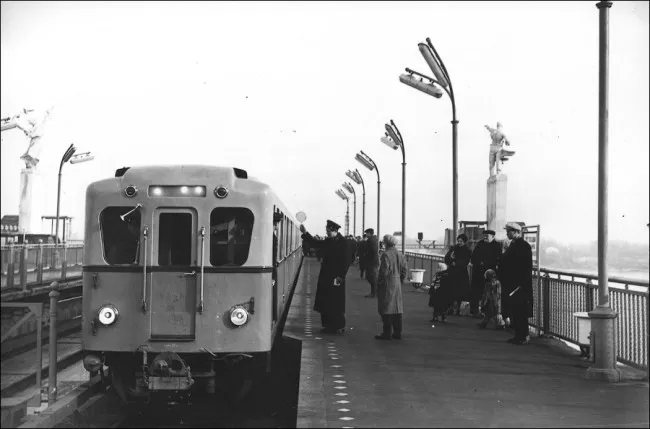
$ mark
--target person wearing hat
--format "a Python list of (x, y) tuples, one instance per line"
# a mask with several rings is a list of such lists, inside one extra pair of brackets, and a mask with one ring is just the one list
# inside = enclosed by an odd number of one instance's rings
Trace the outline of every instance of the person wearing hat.
[(376, 235), (374, 235), (374, 229), (369, 228), (364, 231), (364, 234), (367, 239), (365, 246), (365, 252), (364, 256), (365, 258), (366, 278), (370, 284), (371, 288), (370, 294), (364, 296), (367, 298), (373, 298), (376, 296), (379, 264), (379, 250), (378, 239)]
[(503, 329), (503, 320), (501, 316), (501, 285), (497, 277), (495, 270), (489, 269), (484, 272), (484, 291), (481, 300), (481, 306), (483, 309), (484, 317), (482, 322), (477, 325), (481, 328), (484, 329), (492, 318), (495, 322), (495, 329)]
[(381, 340), (402, 339), (402, 326), (403, 300), (401, 286), (402, 282), (406, 277), (408, 270), (405, 256), (395, 248), (398, 241), (393, 235), (387, 234), (382, 238), (386, 249), (381, 255), (377, 286), (378, 310), (382, 320), (383, 330), (381, 334), (375, 336), (375, 339)]
[(460, 308), (462, 301), (469, 301), (469, 277), (467, 267), (470, 261), (471, 255), (471, 251), (466, 245), (468, 239), (465, 234), (459, 234), (457, 238), (457, 243), (449, 249), (444, 258), (444, 262), (447, 264), (449, 272), (449, 281), (452, 287), (452, 294), (454, 302), (453, 307), (453, 311), (455, 315), (460, 315)]
[(340, 225), (327, 219), (326, 228), (327, 237), (323, 240), (315, 240), (306, 230), (304, 225), (300, 225), (301, 236), (310, 246), (319, 249), (322, 261), (317, 284), (317, 289), (314, 304), (314, 310), (320, 313), (322, 326), (321, 332), (342, 335), (345, 330), (345, 279), (350, 263), (348, 252), (349, 247), (344, 237), (339, 233)]
[(479, 302), (483, 294), (484, 288), (484, 275), (486, 271), (490, 269), (495, 270), (502, 252), (500, 243), (495, 240), (495, 231), (487, 229), (483, 231), (483, 239), (477, 243), (471, 255), (472, 275), (470, 293), (470, 314), (477, 317), (479, 313)]
[(505, 227), (507, 236), (511, 242), (500, 259), (498, 269), (498, 276), (502, 285), (502, 309), (503, 317), (510, 317), (512, 326), (514, 330), (514, 337), (507, 341), (513, 344), (522, 345), (528, 344), (528, 318), (532, 316), (533, 304), (532, 273), (532, 250), (530, 244), (522, 238), (522, 226), (514, 222), (508, 222)]

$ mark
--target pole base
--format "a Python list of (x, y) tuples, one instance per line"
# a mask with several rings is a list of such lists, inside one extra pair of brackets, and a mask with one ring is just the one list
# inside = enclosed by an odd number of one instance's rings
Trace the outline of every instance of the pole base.
[(585, 376), (587, 380), (596, 380), (616, 383), (621, 380), (621, 373), (619, 369), (606, 369), (594, 368), (592, 367), (587, 369)]

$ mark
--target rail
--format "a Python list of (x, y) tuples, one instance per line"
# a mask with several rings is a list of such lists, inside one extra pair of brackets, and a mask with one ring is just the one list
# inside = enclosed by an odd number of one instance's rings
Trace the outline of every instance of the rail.
[(10, 244), (0, 247), (0, 259), (2, 263), (2, 269), (0, 275), (0, 287), (1, 291), (18, 288), (24, 290), (31, 286), (47, 284), (53, 281), (62, 281), (78, 279), (82, 277), (83, 244), (63, 244), (59, 245), (53, 244), (32, 244), (22, 245)]
[[(530, 324), (538, 333), (557, 337), (574, 344), (578, 344), (578, 321), (573, 312), (588, 312), (593, 310), (597, 304), (598, 294), (597, 276), (583, 273), (540, 268), (540, 276), (533, 272), (534, 309)], [(648, 282), (611, 276), (608, 281), (611, 308), (619, 314), (615, 323), (617, 360), (627, 365), (648, 371), (649, 316), (649, 305)], [(423, 284), (431, 284), (433, 276), (438, 272), (438, 262), (445, 262), (442, 255), (405, 252), (409, 269), (425, 269)], [(471, 264), (468, 268), (471, 279)]]

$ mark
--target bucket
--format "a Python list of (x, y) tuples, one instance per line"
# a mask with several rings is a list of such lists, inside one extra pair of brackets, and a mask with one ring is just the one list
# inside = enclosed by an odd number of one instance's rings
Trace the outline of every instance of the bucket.
[(423, 281), (424, 272), (427, 270), (423, 269), (411, 269), (411, 280), (410, 278), (411, 283), (416, 283), (421, 284)]

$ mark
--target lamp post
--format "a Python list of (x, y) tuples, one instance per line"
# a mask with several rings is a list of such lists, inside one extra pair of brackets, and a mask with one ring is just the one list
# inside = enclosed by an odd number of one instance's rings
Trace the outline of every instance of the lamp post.
[(354, 218), (353, 227), (353, 233), (352, 235), (356, 237), (356, 194), (353, 187), (352, 186), (349, 182), (344, 182), (342, 185), (344, 189), (345, 189), (353, 195), (353, 200), (354, 206), (353, 204), (354, 209), (354, 213), (353, 220)]
[(369, 156), (362, 151), (360, 151), (355, 157), (358, 162), (359, 162), (371, 171), (375, 169), (377, 173), (377, 184), (378, 188), (377, 193), (377, 237), (380, 237), (380, 176), (377, 165), (374, 162)]
[(402, 244), (402, 253), (405, 254), (405, 190), (406, 172), (405, 149), (403, 140), (401, 134), (391, 118), (390, 125), (385, 123), (386, 135), (380, 139), (384, 143), (396, 151), (399, 146), (401, 149), (403, 158), (402, 167)]
[(598, 304), (594, 310), (589, 313), (592, 329), (592, 335), (596, 337), (594, 348), (594, 365), (587, 369), (587, 378), (618, 382), (621, 378), (621, 373), (617, 366), (615, 323), (618, 314), (612, 309), (609, 301), (607, 259), (608, 235), (608, 112), (609, 105), (608, 100), (609, 40), (609, 10), (613, 3), (609, 1), (600, 1), (595, 5), (599, 10), (599, 131), (598, 135), (599, 145), (598, 174)]
[(347, 176), (356, 183), (362, 185), (362, 236), (365, 231), (365, 187), (364, 182), (359, 172), (355, 168), (355, 171), (348, 170), (346, 173)]
[[(74, 144), (71, 144), (64, 153), (61, 160), (58, 176), (57, 195), (57, 201), (55, 225), (55, 266), (59, 259), (59, 245), (58, 240), (59, 228), (60, 206), (61, 181), (63, 165), (68, 161), (72, 164), (84, 162), (94, 159), (94, 157), (88, 152), (80, 154), (74, 157), (73, 156), (76, 151)], [(65, 241), (65, 237), (63, 237), (63, 241)]]
[[(453, 240), (457, 236), (458, 214), (458, 182), (457, 159), (457, 129), (456, 108), (453, 87), (447, 70), (442, 60), (433, 46), (429, 38), (426, 38), (427, 43), (418, 43), (419, 49), (425, 60), (434, 74), (435, 79), (406, 68), (407, 74), (402, 74), (399, 78), (401, 82), (436, 98), (441, 98), (443, 93), (438, 87), (442, 88), (448, 95), (452, 104), (452, 165), (453, 187)], [(423, 78), (427, 79), (432, 83), (423, 83)], [(418, 76), (418, 79), (412, 75)]]
[(335, 192), (340, 198), (346, 201), (346, 211), (345, 220), (346, 236), (349, 235), (349, 199), (345, 193), (340, 189), (337, 189)]

